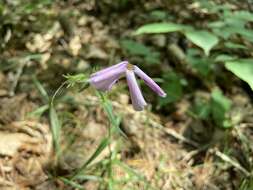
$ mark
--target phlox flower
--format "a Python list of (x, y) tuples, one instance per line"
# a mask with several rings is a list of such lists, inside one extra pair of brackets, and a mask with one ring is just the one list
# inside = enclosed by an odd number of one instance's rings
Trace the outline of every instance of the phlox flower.
[(147, 85), (156, 93), (160, 96), (162, 97), (166, 97), (166, 93), (161, 89), (157, 83), (156, 83), (146, 74), (138, 67), (129, 63), (127, 62), (129, 61), (123, 61), (117, 64), (101, 70), (91, 75), (88, 82), (98, 90), (102, 91), (106, 91), (110, 90), (115, 83), (123, 76), (126, 76), (127, 82), (129, 88), (131, 100), (133, 106), (136, 111), (140, 111), (144, 109), (144, 108), (147, 104), (143, 96), (135, 76), (136, 75), (142, 79), (145, 83)]

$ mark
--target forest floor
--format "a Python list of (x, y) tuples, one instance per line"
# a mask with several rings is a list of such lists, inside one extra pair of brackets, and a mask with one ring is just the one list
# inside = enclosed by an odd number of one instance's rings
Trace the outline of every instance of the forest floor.
[[(189, 107), (194, 100), (185, 97), (178, 101), (173, 112), (169, 114), (158, 110), (154, 112), (150, 109), (140, 112), (133, 111), (128, 92), (124, 90), (126, 86), (125, 81), (120, 81), (108, 95), (113, 104), (113, 112), (121, 118), (120, 128), (124, 131), (127, 137), (116, 135), (109, 149), (105, 149), (91, 164), (80, 179), (73, 181), (67, 180), (69, 175), (81, 167), (86, 160), (94, 153), (102, 139), (107, 135), (109, 124), (99, 98), (91, 87), (80, 92), (77, 88), (66, 88), (56, 96), (55, 107), (61, 126), (60, 157), (54, 153), (53, 138), (50, 127), (54, 121), (48, 106), (49, 99), (66, 79), (62, 75), (85, 72), (92, 67), (98, 66), (102, 67), (119, 62), (124, 55), (119, 44), (119, 38), (131, 36), (133, 29), (137, 28), (142, 19), (142, 9), (148, 10), (151, 6), (158, 6), (159, 2), (142, 5), (136, 4), (131, 10), (112, 13), (117, 7), (111, 7), (106, 3), (101, 3), (98, 9), (94, 0), (87, 3), (77, 1), (77, 4), (67, 3), (58, 3), (48, 9), (44, 9), (30, 15), (19, 18), (21, 31), (5, 37), (6, 43), (1, 54), (0, 79), (0, 189), (6, 190), (23, 189), (49, 190), (60, 189), (107, 189), (109, 176), (105, 173), (108, 157), (111, 151), (115, 152), (115, 163), (112, 167), (113, 179), (115, 183), (115, 189), (151, 189), (168, 190), (172, 189), (227, 190), (253, 188), (252, 168), (253, 164), (253, 111), (252, 100), (246, 92), (239, 86), (232, 86), (233, 90), (228, 95), (233, 102), (233, 114), (240, 117), (234, 118), (238, 124), (232, 129), (226, 130), (214, 128), (207, 123), (198, 123), (189, 112)], [(206, 91), (196, 90), (196, 96), (207, 97), (211, 96)], [(159, 36), (158, 41), (164, 39)]]

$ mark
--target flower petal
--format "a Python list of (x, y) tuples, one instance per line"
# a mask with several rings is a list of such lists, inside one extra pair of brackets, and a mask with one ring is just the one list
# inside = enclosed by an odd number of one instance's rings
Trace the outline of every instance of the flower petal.
[(91, 75), (91, 81), (94, 82), (94, 83), (103, 81), (108, 79), (113, 78), (116, 76), (118, 77), (124, 73), (126, 69), (126, 66), (128, 65), (123, 64), (122, 65), (112, 68), (99, 71), (98, 73), (95, 73), (95, 75)]
[(95, 73), (91, 74), (91, 78), (92, 77), (102, 74), (106, 73), (117, 68), (121, 66), (125, 66), (125, 68), (128, 63), (128, 61), (123, 61), (117, 64), (106, 68), (99, 71)]
[(162, 97), (166, 97), (166, 93), (160, 88), (158, 84), (155, 83), (153, 79), (152, 79), (140, 69), (136, 66), (134, 66), (134, 73), (138, 75), (141, 79), (143, 79), (146, 84), (155, 92), (160, 96)]
[(126, 66), (125, 64), (121, 64), (116, 67), (110, 68), (110, 69), (108, 68), (98, 72), (92, 75), (91, 76), (89, 80), (90, 84), (94, 86), (97, 89), (103, 91), (110, 90), (112, 86), (121, 76), (125, 71), (126, 70)]
[(126, 76), (129, 89), (132, 103), (134, 108), (136, 111), (140, 111), (144, 109), (144, 108), (147, 104), (141, 92), (137, 82), (135, 76), (134, 72), (131, 70), (126, 70)]
[(110, 90), (112, 88), (113, 84), (115, 84), (120, 77), (121, 76), (117, 76), (115, 77), (114, 77), (104, 80), (96, 82), (95, 82), (91, 80), (90, 79), (90, 84), (96, 88), (97, 90), (106, 91)]

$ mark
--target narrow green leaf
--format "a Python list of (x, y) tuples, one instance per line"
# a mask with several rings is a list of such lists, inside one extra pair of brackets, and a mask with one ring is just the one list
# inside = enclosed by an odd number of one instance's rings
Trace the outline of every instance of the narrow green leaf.
[(62, 180), (65, 184), (67, 184), (75, 188), (75, 189), (84, 190), (86, 189), (81, 185), (73, 181), (63, 177), (59, 177), (61, 181)]
[(237, 60), (231, 61), (227, 61), (225, 64), (226, 69), (227, 69), (233, 73), (238, 77), (248, 83), (252, 90), (253, 90), (253, 61), (252, 59), (242, 60), (244, 59), (239, 59)]
[(102, 104), (105, 111), (109, 120), (111, 125), (113, 126), (112, 132), (116, 131), (118, 132), (126, 138), (127, 138), (127, 135), (121, 130), (119, 126), (120, 122), (120, 118), (114, 115), (113, 110), (112, 104), (108, 100), (104, 95), (103, 93), (99, 93), (98, 91), (98, 95), (102, 101)]
[(150, 34), (155, 33), (164, 33), (180, 31), (184, 30), (187, 26), (179, 25), (181, 24), (169, 23), (153, 23), (151, 24), (147, 24), (143, 26), (142, 26), (136, 30), (135, 35), (138, 35), (148, 33)]
[(49, 105), (47, 104), (48, 105), (44, 105), (38, 108), (32, 112), (28, 113), (28, 115), (26, 116), (31, 117), (39, 117), (45, 112), (49, 109)]
[(207, 31), (197, 31), (189, 30), (184, 32), (185, 36), (196, 45), (203, 49), (206, 55), (208, 56), (210, 52), (210, 51), (214, 46), (218, 44), (219, 40), (218, 37), (211, 33)]
[(49, 101), (49, 97), (46, 90), (45, 89), (35, 76), (32, 77), (33, 82), (43, 98), (44, 102), (48, 102)]
[(75, 177), (77, 178), (75, 179), (79, 180), (83, 180), (96, 181), (103, 181), (103, 178), (101, 177), (96, 176), (92, 175), (79, 175)]
[(60, 146), (59, 147), (60, 141), (59, 143), (60, 139), (60, 135), (61, 125), (59, 121), (58, 116), (52, 104), (50, 107), (50, 111), (49, 113), (51, 129), (53, 138), (54, 146), (56, 150), (57, 155), (58, 154)]

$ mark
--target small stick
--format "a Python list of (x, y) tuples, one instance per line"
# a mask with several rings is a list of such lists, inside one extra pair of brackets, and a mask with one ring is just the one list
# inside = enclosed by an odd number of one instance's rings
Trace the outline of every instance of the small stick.
[(186, 138), (182, 135), (171, 129), (164, 128), (164, 131), (168, 134), (176, 138), (177, 139), (182, 141), (197, 148), (198, 147), (199, 147), (198, 143), (195, 142), (191, 140)]
[(17, 70), (17, 72), (15, 76), (14, 75), (14, 80), (10, 88), (9, 96), (13, 96), (15, 95), (15, 91), (18, 84), (18, 82), (23, 72), (23, 70), (27, 62), (26, 60), (22, 60), (22, 62), (20, 62), (20, 64)]
[(216, 156), (220, 157), (222, 160), (229, 163), (236, 168), (242, 171), (246, 176), (250, 176), (251, 174), (237, 162), (233, 160), (228, 156), (218, 150), (215, 150), (215, 152)]

